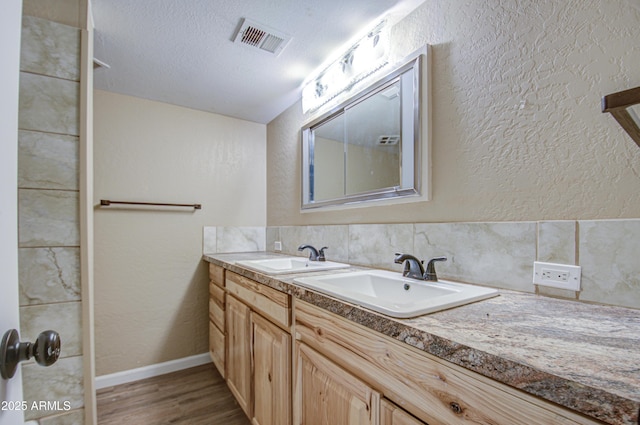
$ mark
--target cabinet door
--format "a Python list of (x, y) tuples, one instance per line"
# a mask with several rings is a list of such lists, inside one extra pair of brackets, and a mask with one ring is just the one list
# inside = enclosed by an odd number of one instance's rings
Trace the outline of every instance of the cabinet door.
[(257, 425), (289, 425), (291, 421), (291, 336), (256, 313), (252, 313), (253, 339), (252, 349), (254, 366), (253, 374), (254, 384), (254, 414), (252, 424)]
[(294, 425), (378, 425), (379, 421), (380, 395), (363, 382), (348, 373), (325, 357), (303, 344), (298, 344), (296, 352), (297, 370), (294, 407)]
[(239, 404), (246, 414), (250, 417), (252, 413), (250, 409), (252, 405), (251, 394), (251, 353), (250, 349), (251, 337), (250, 308), (244, 304), (231, 296), (227, 296), (226, 303), (228, 352), (227, 353), (227, 383)]
[(426, 425), (425, 423), (415, 418), (394, 404), (385, 399), (384, 398), (381, 402), (380, 425)]

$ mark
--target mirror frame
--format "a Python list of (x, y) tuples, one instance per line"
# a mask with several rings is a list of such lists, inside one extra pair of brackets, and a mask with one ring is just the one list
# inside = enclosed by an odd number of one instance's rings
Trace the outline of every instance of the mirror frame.
[[(422, 164), (421, 121), (422, 107), (421, 103), (422, 93), (422, 70), (426, 54), (421, 52), (379, 80), (302, 127), (302, 201), (301, 210), (307, 210), (328, 207), (333, 207), (379, 200), (386, 200), (418, 196), (422, 195), (422, 173), (427, 170), (421, 170)], [(315, 178), (312, 159), (313, 133), (314, 129), (342, 114), (352, 106), (361, 102), (383, 90), (397, 80), (402, 79), (405, 74), (412, 84), (410, 99), (405, 98), (404, 89), (401, 89), (401, 154), (400, 167), (401, 181), (400, 186), (382, 188), (374, 190), (321, 201), (309, 200), (313, 177)], [(406, 149), (405, 145), (411, 147), (413, 154), (413, 160), (411, 164), (402, 163)], [(409, 174), (413, 180), (407, 183)], [(406, 109), (411, 110), (409, 114), (404, 113)], [(406, 132), (410, 133), (407, 139)]]
[[(602, 98), (602, 112), (609, 112), (618, 122), (640, 148), (640, 121), (635, 121), (640, 118), (634, 112), (629, 110), (630, 106), (640, 105), (640, 87), (634, 88), (607, 95)], [(632, 114), (636, 115), (636, 119), (633, 118)]]

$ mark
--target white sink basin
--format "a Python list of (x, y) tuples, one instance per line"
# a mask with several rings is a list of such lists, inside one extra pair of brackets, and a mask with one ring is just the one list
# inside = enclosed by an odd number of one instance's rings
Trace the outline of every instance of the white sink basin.
[(493, 297), (500, 293), (495, 289), (441, 280), (437, 282), (428, 282), (404, 277), (399, 273), (381, 270), (351, 272), (328, 275), (296, 278), (294, 282), (299, 285), (370, 309), (392, 317), (401, 318), (409, 318), (450, 308)]
[(345, 268), (351, 267), (349, 264), (327, 261), (311, 261), (303, 257), (281, 257), (258, 260), (237, 261), (236, 264), (252, 270), (272, 275), (277, 274), (297, 273), (306, 272), (314, 272)]

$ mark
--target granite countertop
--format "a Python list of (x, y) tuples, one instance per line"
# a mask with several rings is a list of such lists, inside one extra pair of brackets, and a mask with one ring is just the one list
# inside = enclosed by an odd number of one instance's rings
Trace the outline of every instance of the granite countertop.
[(504, 290), (497, 297), (455, 308), (410, 319), (396, 319), (306, 289), (292, 283), (296, 277), (310, 273), (269, 276), (234, 265), (236, 261), (274, 257), (280, 254), (255, 252), (204, 255), (203, 259), (334, 313), (450, 362), (466, 368), (498, 381), (604, 422), (614, 424), (640, 424), (640, 311), (626, 308), (588, 304)]

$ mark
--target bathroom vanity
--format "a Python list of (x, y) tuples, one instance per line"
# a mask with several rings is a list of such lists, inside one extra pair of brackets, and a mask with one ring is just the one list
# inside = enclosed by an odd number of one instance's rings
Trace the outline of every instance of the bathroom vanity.
[[(498, 297), (412, 319), (394, 319), (294, 284), (301, 273), (268, 275), (237, 265), (237, 261), (275, 257), (268, 253), (204, 255), (210, 266), (210, 353), (213, 361), (253, 424), (301, 425), (318, 423), (399, 425), (432, 424), (637, 424), (640, 407), (640, 352), (640, 313), (634, 310), (578, 303), (506, 291)], [(342, 273), (359, 269), (328, 270), (322, 273)]]

